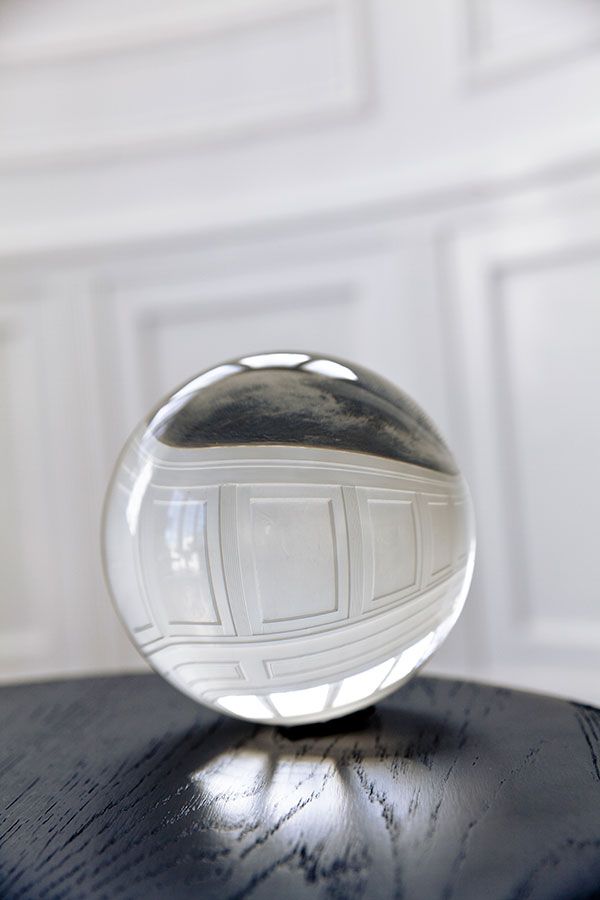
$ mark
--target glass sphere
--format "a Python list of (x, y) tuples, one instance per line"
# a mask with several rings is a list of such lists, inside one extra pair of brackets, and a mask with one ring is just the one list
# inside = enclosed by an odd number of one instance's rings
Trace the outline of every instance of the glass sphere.
[(154, 668), (179, 690), (215, 710), (259, 722), (295, 724), (327, 720), (366, 707), (397, 688), (423, 664), (448, 634), (461, 611), (470, 583), (474, 557), (474, 529), (468, 488), (442, 438), (420, 408), (405, 394), (378, 375), (349, 362), (308, 353), (290, 352), (249, 356), (215, 366), (173, 392), (135, 429), (118, 460), (105, 502), (103, 538), (105, 573), (117, 608), (134, 643)]

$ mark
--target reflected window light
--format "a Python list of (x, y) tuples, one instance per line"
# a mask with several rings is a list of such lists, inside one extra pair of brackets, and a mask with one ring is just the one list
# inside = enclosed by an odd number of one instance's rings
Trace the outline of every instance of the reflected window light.
[[(345, 782), (340, 778), (336, 760), (326, 756), (318, 756), (309, 754), (301, 757), (281, 755), (275, 756), (276, 764), (272, 770), (272, 776), (265, 790), (265, 802), (261, 812), (262, 816), (266, 814), (275, 822), (285, 818), (297, 804), (303, 806), (302, 827), (309, 828), (314, 835), (322, 835), (323, 840), (328, 840), (332, 821), (337, 814), (340, 825), (343, 829), (345, 805)], [(327, 818), (323, 817), (318, 805), (310, 803), (304, 807), (306, 797), (322, 792), (327, 783)]]
[(362, 700), (378, 690), (382, 682), (387, 676), (396, 660), (394, 657), (374, 667), (347, 678), (342, 682), (337, 695), (333, 703), (333, 707), (345, 706)]
[(469, 545), (465, 570), (465, 575), (460, 589), (455, 600), (455, 616), (451, 621), (446, 633), (450, 631), (461, 612), (469, 592), (474, 569), (475, 557), (475, 549), (476, 543), (474, 535), (472, 535)]
[(401, 653), (392, 669), (381, 685), (382, 689), (402, 680), (414, 671), (430, 654), (434, 649), (438, 635), (436, 631), (432, 631), (414, 645), (408, 648)]
[(250, 368), (257, 369), (273, 366), (286, 367), (294, 368), (302, 363), (306, 362), (310, 359), (309, 355), (300, 353), (269, 353), (267, 354), (260, 354), (247, 357), (240, 359), (240, 362)]
[(242, 749), (220, 754), (210, 765), (194, 773), (192, 777), (193, 782), (199, 783), (215, 797), (233, 792), (238, 793), (242, 790), (250, 794), (253, 788), (258, 791), (262, 784), (266, 762), (264, 754)]
[(331, 377), (349, 380), (358, 380), (357, 375), (349, 368), (339, 363), (325, 359), (314, 359), (307, 363), (302, 367), (304, 370)]
[(153, 465), (151, 460), (147, 460), (140, 471), (130, 492), (126, 509), (126, 519), (131, 535), (136, 534), (141, 507), (144, 496), (151, 479), (153, 470)]
[(200, 375), (185, 385), (171, 397), (170, 401), (157, 412), (149, 424), (149, 428), (156, 432), (160, 429), (164, 422), (170, 419), (187, 401), (196, 392), (233, 374), (243, 371), (242, 367), (237, 364), (224, 364), (216, 367)]
[(330, 686), (326, 684), (312, 688), (271, 694), (270, 699), (278, 713), (283, 716), (289, 717), (313, 714), (322, 711), (325, 707)]
[(167, 509), (167, 525), (164, 532), (165, 542), (169, 551), (171, 573), (182, 573), (197, 576), (201, 569), (201, 554), (205, 550), (203, 537), (205, 533), (206, 523), (206, 502), (182, 502), (179, 496), (182, 492), (174, 491), (173, 496), (174, 501)]
[(253, 815), (256, 808), (260, 809), (263, 802), (267, 760), (265, 753), (242, 749), (221, 754), (214, 760), (192, 775), (191, 782), (197, 790), (201, 801), (219, 805), (219, 817), (233, 828), (243, 827)]
[(216, 703), (229, 712), (237, 716), (244, 718), (251, 718), (266, 719), (273, 718), (273, 712), (267, 706), (262, 698), (254, 695), (232, 695), (219, 698)]
[(224, 364), (215, 367), (209, 371), (205, 372), (193, 379), (173, 395), (172, 402), (183, 398), (186, 399), (191, 395), (202, 389), (242, 370), (241, 366), (237, 364)]

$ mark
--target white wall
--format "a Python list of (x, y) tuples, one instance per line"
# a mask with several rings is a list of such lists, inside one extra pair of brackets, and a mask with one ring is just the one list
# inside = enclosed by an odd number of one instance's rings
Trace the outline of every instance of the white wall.
[(598, 549), (600, 328), (600, 16), (594, 0), (235, 0), (195, 2), (4, 0), (0, 15), (0, 676), (6, 680), (137, 665), (105, 594), (98, 556), (98, 511), (112, 462), (128, 431), (163, 391), (222, 358), (267, 348), (314, 348), (350, 357), (383, 372), (413, 394), (445, 431), (471, 483), (478, 515), (479, 553), (474, 589), (463, 619), (431, 668), (600, 701), (600, 556)]

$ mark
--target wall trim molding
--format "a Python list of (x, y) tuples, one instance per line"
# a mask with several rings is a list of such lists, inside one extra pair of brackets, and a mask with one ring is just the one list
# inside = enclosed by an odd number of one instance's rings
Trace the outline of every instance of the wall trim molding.
[[(74, 130), (59, 112), (52, 124), (52, 137), (33, 134), (0, 141), (0, 171), (17, 172), (84, 164), (100, 164), (111, 161), (192, 149), (208, 144), (243, 139), (312, 122), (358, 115), (370, 101), (370, 87), (366, 63), (368, 35), (362, 8), (357, 0), (289, 0), (284, 5), (274, 0), (254, 0), (250, 4), (232, 0), (225, 6), (198, 4), (191, 13), (172, 21), (164, 16), (150, 23), (130, 23), (119, 29), (110, 25), (97, 35), (88, 33), (21, 46), (0, 43), (0, 73), (15, 80), (18, 98), (19, 76), (35, 90), (36, 80), (53, 78), (57, 68), (60, 83), (61, 68), (67, 67), (73, 83), (85, 82), (86, 69), (98, 62), (119, 65), (132, 54), (140, 56), (148, 82), (144, 89), (139, 83), (128, 100), (143, 111), (147, 94), (162, 85), (152, 80), (152, 56), (143, 61), (143, 54), (195, 44), (196, 63), (202, 63), (202, 48), (219, 41), (221, 54), (226, 50), (221, 67), (198, 80), (188, 109), (171, 118), (168, 109), (160, 108), (158, 116), (139, 115), (125, 121), (118, 102), (113, 109), (110, 96), (98, 115), (99, 127), (83, 123)], [(317, 40), (313, 48), (317, 56), (308, 67), (302, 43), (289, 47), (298, 73), (286, 82), (277, 55), (265, 60), (265, 71), (271, 65), (267, 85), (254, 86), (248, 96), (242, 79), (230, 85), (237, 49), (222, 43), (225, 38), (245, 36), (254, 42), (254, 31), (275, 27), (286, 28), (288, 39), (297, 32), (297, 21), (320, 15), (326, 18), (315, 27), (313, 38), (327, 34), (328, 49)], [(313, 74), (319, 67), (314, 61), (335, 65), (335, 73), (321, 81)], [(77, 107), (84, 95), (75, 94), (71, 101)], [(304, 91), (298, 90), (298, 82), (308, 82)], [(282, 35), (272, 43), (275, 50)]]
[(277, 0), (253, 0), (252, 4), (239, 0), (228, 0), (227, 4), (208, 2), (194, 5), (187, 14), (174, 15), (172, 10), (165, 16), (148, 16), (142, 21), (120, 18), (118, 24), (95, 23), (93, 32), (77, 31), (57, 39), (38, 41), (0, 43), (0, 68), (6, 70), (18, 67), (45, 67), (72, 61), (87, 60), (91, 57), (133, 52), (151, 47), (190, 42), (208, 35), (239, 30), (269, 21), (294, 18), (321, 9), (347, 7), (356, 0), (288, 0), (283, 4)]
[(543, 68), (576, 62), (597, 51), (600, 45), (600, 20), (590, 27), (589, 21), (578, 22), (574, 28), (564, 29), (549, 16), (548, 27), (531, 29), (529, 33), (502, 42), (495, 33), (490, 12), (490, 0), (461, 0), (461, 14), (463, 21), (465, 65), (468, 82), (475, 88), (492, 88), (496, 83), (508, 80), (520, 80)]
[(159, 246), (164, 253), (188, 243), (225, 244), (230, 241), (267, 238), (290, 231), (319, 227), (348, 227), (386, 219), (436, 213), (485, 203), (540, 189), (548, 190), (600, 176), (600, 129), (585, 135), (567, 136), (566, 141), (544, 141), (529, 150), (527, 157), (519, 155), (516, 163), (500, 154), (494, 159), (480, 157), (449, 166), (411, 169), (401, 178), (389, 173), (383, 177), (293, 194), (279, 195), (267, 205), (264, 196), (248, 199), (241, 213), (239, 200), (213, 207), (198, 208), (198, 204), (150, 211), (144, 210), (129, 216), (119, 213), (107, 218), (66, 223), (48, 222), (37, 228), (0, 230), (0, 262), (17, 264), (30, 259), (58, 261), (66, 255), (71, 263), (78, 256), (154, 251)]

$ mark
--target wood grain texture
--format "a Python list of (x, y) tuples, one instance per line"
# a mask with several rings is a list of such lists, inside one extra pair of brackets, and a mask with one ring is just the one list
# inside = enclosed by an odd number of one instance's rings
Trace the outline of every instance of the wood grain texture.
[(7, 687), (0, 690), (1, 741), (0, 892), (1, 898), (324, 898), (412, 898), (472, 900), (593, 897), (600, 893), (600, 711), (560, 700), (467, 683), (419, 677), (373, 709), (330, 725), (288, 730), (249, 725), (221, 717), (194, 704), (152, 674)]

